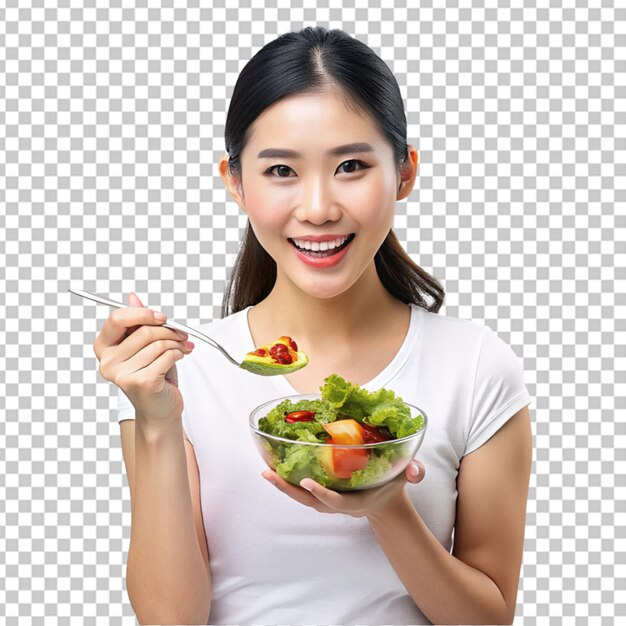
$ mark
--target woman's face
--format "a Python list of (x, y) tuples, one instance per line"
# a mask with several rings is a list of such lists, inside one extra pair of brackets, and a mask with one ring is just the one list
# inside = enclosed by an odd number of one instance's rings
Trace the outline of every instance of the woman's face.
[[(399, 195), (400, 176), (395, 166), (392, 147), (370, 119), (348, 108), (340, 98), (332, 93), (290, 95), (263, 111), (250, 128), (249, 139), (241, 154), (240, 196), (235, 198), (248, 216), (252, 228), (260, 243), (277, 264), (278, 281), (286, 279), (311, 296), (328, 299), (349, 289), (373, 262), (374, 256), (392, 227), (395, 205)], [(335, 253), (332, 247), (337, 245), (341, 249)]]

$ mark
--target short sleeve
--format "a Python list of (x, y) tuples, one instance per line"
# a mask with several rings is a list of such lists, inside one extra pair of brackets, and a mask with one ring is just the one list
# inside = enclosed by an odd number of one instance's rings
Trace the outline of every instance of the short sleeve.
[(134, 407), (126, 395), (120, 387), (117, 387), (117, 418), (119, 422), (130, 419), (135, 419), (135, 409)]
[(184, 405), (181, 416), (183, 431), (185, 435), (194, 448), (195, 446), (191, 431), (189, 415), (187, 411), (187, 407)]
[(471, 412), (471, 423), (465, 446), (464, 455), (474, 451), (492, 437), (506, 421), (522, 408), (529, 405), (532, 399), (525, 385), (523, 370), (520, 359), (508, 344), (507, 344), (493, 331), (489, 327), (485, 327), (478, 357)]

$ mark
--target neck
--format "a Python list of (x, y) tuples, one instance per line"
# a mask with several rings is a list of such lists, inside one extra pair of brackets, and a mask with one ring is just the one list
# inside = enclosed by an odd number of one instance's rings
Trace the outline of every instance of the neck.
[(385, 328), (385, 322), (407, 306), (389, 293), (381, 283), (373, 262), (352, 287), (343, 293), (329, 298), (317, 298), (303, 292), (284, 276), (279, 273), (274, 287), (269, 295), (251, 310), (251, 315), (259, 332), (267, 333), (267, 337), (254, 337), (259, 341), (272, 340), (279, 335), (288, 335), (298, 343), (320, 351), (332, 349), (334, 345), (343, 345), (360, 337), (367, 337)]

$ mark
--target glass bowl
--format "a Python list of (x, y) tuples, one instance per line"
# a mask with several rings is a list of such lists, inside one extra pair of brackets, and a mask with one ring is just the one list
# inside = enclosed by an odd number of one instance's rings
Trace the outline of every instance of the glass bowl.
[[(297, 486), (303, 478), (312, 478), (327, 488), (337, 491), (353, 491), (378, 487), (390, 481), (404, 471), (422, 444), (427, 425), (427, 416), (421, 409), (409, 403), (404, 402), (411, 410), (412, 417), (423, 416), (424, 424), (421, 430), (403, 438), (359, 445), (341, 445), (298, 441), (273, 435), (259, 430), (258, 425), (259, 420), (267, 415), (270, 410), (285, 400), (290, 400), (295, 403), (301, 400), (313, 400), (321, 398), (321, 394), (300, 394), (279, 397), (258, 406), (250, 413), (249, 424), (254, 442), (265, 463), (287, 481)], [(332, 470), (341, 465), (341, 476), (337, 476)], [(346, 468), (359, 468), (352, 471)]]

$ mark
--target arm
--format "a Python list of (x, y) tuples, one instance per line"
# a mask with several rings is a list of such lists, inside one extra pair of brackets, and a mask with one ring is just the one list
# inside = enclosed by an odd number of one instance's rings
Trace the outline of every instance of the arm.
[(406, 495), (395, 501), (393, 507), (383, 508), (367, 517), (381, 546), (413, 599), (423, 613), (434, 623), (501, 624), (513, 623), (523, 547), (526, 505), (530, 472), (532, 440), (528, 407), (517, 413), (485, 444), (462, 459), (457, 482), (458, 493), (454, 548), (451, 555), (437, 540), (417, 513)]
[(197, 466), (187, 458), (181, 420), (177, 420), (166, 426), (151, 430), (138, 415), (136, 420), (129, 420), (134, 430), (134, 440), (125, 444), (125, 459), (131, 492), (132, 515), (131, 536), (127, 568), (127, 588), (129, 597), (139, 623), (166, 623), (207, 624), (211, 601), (211, 586), (210, 571), (207, 565), (208, 558), (197, 534), (197, 515), (194, 510), (190, 485), (193, 468), (197, 473)]

